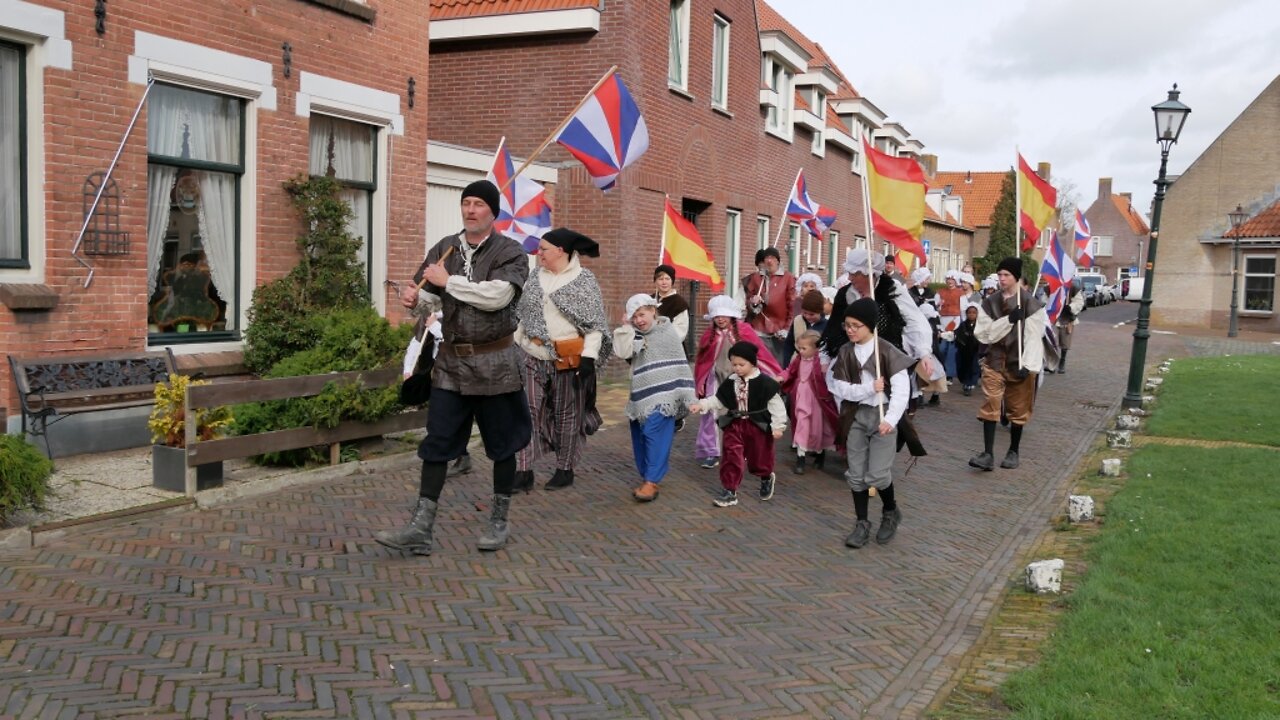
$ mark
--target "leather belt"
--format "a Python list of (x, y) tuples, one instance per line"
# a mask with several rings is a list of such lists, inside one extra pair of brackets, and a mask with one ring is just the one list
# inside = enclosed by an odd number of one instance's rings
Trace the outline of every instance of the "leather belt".
[(477, 344), (471, 343), (450, 343), (448, 344), (455, 356), (460, 357), (470, 357), (475, 355), (491, 353), (510, 347), (515, 343), (512, 334), (490, 342)]

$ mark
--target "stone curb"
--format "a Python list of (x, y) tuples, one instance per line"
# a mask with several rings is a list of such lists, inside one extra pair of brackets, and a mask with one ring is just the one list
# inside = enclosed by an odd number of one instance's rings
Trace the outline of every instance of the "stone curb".
[(370, 474), (400, 470), (417, 463), (416, 449), (382, 457), (294, 472), (204, 491), (195, 495), (195, 505), (201, 509), (213, 508), (237, 501), (291, 488), (310, 485), (360, 474)]

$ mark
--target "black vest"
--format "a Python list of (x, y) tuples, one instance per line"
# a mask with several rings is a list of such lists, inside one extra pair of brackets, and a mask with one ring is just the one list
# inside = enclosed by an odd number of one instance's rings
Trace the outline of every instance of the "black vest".
[(748, 409), (746, 413), (738, 411), (735, 376), (728, 377), (720, 385), (715, 394), (718, 401), (727, 408), (728, 412), (717, 420), (717, 424), (724, 429), (736, 419), (746, 418), (762, 430), (769, 432), (771, 420), (767, 403), (780, 392), (780, 386), (777, 381), (761, 373), (760, 375), (747, 381), (747, 401)]

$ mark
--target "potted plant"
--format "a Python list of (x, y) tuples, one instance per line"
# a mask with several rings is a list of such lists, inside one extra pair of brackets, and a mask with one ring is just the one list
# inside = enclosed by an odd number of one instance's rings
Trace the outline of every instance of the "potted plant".
[[(207, 385), (208, 381), (191, 379), (186, 375), (170, 374), (167, 382), (156, 383), (154, 407), (148, 421), (153, 443), (153, 487), (176, 492), (185, 492), (186, 454), (186, 433), (185, 400), (187, 389), (192, 386)], [(195, 411), (196, 434), (200, 441), (218, 438), (234, 422), (230, 407), (202, 408)], [(221, 486), (223, 477), (222, 462), (216, 462), (197, 466), (197, 491)]]

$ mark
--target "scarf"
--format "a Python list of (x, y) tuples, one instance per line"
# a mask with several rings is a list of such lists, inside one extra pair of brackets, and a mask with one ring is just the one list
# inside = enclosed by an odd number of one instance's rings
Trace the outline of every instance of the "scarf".
[(655, 326), (646, 333), (640, 333), (642, 341), (632, 358), (632, 374), (630, 398), (623, 411), (630, 420), (642, 421), (654, 412), (671, 417), (681, 417), (687, 414), (687, 406), (697, 401), (692, 375), (685, 356), (683, 345), (669, 319), (660, 316)]
[[(551, 302), (578, 330), (581, 335), (598, 331), (602, 336), (599, 356), (596, 360), (598, 366), (603, 366), (610, 356), (612, 348), (612, 336), (606, 320), (602, 294), (595, 276), (587, 268), (580, 268), (580, 273), (566, 284), (550, 293)], [(543, 313), (544, 295), (540, 280), (541, 272), (533, 272), (525, 285), (516, 310), (518, 319), (523, 325), (526, 336), (541, 339), (545, 347), (554, 348)]]

